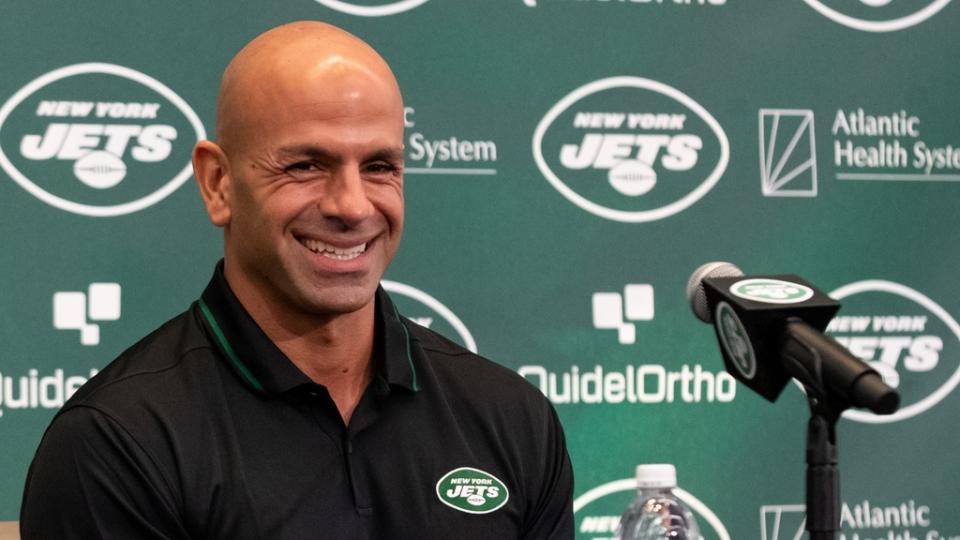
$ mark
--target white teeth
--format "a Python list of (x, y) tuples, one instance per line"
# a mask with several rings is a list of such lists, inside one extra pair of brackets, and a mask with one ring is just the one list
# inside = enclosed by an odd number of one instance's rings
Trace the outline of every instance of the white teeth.
[(350, 260), (355, 258), (365, 252), (367, 244), (363, 243), (349, 248), (339, 248), (321, 241), (304, 238), (300, 240), (303, 245), (312, 251), (321, 255), (338, 260)]

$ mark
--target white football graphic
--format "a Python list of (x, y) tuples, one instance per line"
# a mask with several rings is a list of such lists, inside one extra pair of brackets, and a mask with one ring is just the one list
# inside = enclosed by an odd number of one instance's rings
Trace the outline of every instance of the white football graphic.
[(467, 497), (467, 502), (474, 506), (479, 506), (485, 503), (486, 499), (480, 495), (475, 494)]
[(647, 193), (655, 187), (657, 175), (652, 167), (647, 164), (637, 160), (626, 160), (616, 165), (609, 171), (608, 179), (612, 187), (622, 194), (629, 196), (639, 196)]
[(107, 151), (93, 151), (78, 159), (74, 164), (73, 171), (76, 177), (87, 186), (98, 189), (105, 189), (113, 187), (120, 183), (126, 175), (127, 168), (124, 162), (117, 156)]

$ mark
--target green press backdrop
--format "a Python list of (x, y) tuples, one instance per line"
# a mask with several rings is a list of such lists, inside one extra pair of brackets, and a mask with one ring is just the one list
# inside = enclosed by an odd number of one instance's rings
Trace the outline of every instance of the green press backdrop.
[(0, 520), (17, 520), (25, 471), (46, 425), (66, 397), (114, 356), (197, 298), (221, 252), (220, 232), (208, 223), (188, 166), (191, 146), (213, 128), (216, 90), (222, 68), (243, 44), (269, 27), (297, 19), (319, 19), (342, 26), (374, 45), (394, 67), (407, 104), (407, 231), (386, 283), (405, 314), (519, 373), (551, 397), (563, 422), (576, 474), (577, 538), (609, 538), (631, 495), (629, 479), (637, 462), (674, 462), (684, 496), (697, 512), (706, 539), (794, 539), (803, 520), (805, 401), (793, 385), (772, 405), (726, 376), (712, 330), (692, 317), (683, 293), (688, 275), (704, 261), (727, 260), (754, 274), (797, 273), (831, 293), (845, 305), (830, 330), (901, 390), (904, 407), (892, 418), (852, 413), (838, 424), (842, 478), (842, 533), (846, 539), (960, 539), (958, 434), (960, 359), (958, 262), (960, 174), (960, 2), (945, 0), (316, 0), (166, 2), (7, 0), (0, 5), (0, 271), (0, 443)]

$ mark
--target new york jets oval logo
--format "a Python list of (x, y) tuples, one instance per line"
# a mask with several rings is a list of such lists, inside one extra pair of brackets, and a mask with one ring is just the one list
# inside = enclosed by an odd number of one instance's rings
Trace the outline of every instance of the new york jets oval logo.
[(192, 176), (191, 153), (195, 142), (206, 137), (204, 127), (196, 114), (184, 100), (163, 83), (141, 72), (122, 66), (103, 63), (86, 63), (62, 67), (38, 77), (16, 92), (0, 109), (0, 167), (25, 190), (47, 204), (77, 214), (101, 217), (128, 214), (153, 205), (172, 193)]
[(445, 505), (460, 511), (473, 514), (484, 514), (492, 512), (500, 508), (506, 504), (509, 498), (509, 492), (504, 483), (490, 473), (472, 467), (460, 467), (449, 472), (438, 481), (436, 487), (437, 496)]
[(811, 298), (814, 294), (812, 289), (800, 284), (781, 280), (761, 278), (753, 278), (735, 282), (729, 289), (731, 293), (741, 298), (758, 302), (777, 304), (792, 304), (802, 302)]
[(867, 411), (852, 409), (844, 412), (844, 417), (855, 421), (874, 424), (894, 422), (914, 417), (930, 409), (951, 395), (960, 383), (960, 325), (954, 317), (932, 298), (903, 284), (881, 280), (863, 280), (846, 285), (831, 292), (830, 296), (843, 302), (843, 311), (830, 322), (826, 330), (838, 341), (880, 373), (886, 383), (897, 389), (901, 396), (901, 408), (892, 415), (876, 415)]
[(563, 98), (548, 111), (536, 128), (533, 138), (533, 156), (540, 171), (553, 187), (572, 203), (589, 212), (610, 220), (635, 223), (658, 220), (685, 210), (712, 189), (726, 169), (729, 158), (729, 144), (725, 133), (717, 121), (704, 107), (682, 92), (661, 82), (639, 77), (621, 76), (594, 81), (578, 88)]
[(720, 302), (715, 311), (715, 319), (722, 346), (739, 372), (748, 380), (755, 376), (757, 366), (755, 353), (745, 330), (734, 310), (725, 302)]
[(385, 16), (396, 14), (413, 9), (427, 2), (429, 0), (404, 0), (392, 2), (374, 1), (353, 1), (349, 2), (341, 0), (316, 0), (321, 4), (330, 8), (352, 15), (372, 17)]

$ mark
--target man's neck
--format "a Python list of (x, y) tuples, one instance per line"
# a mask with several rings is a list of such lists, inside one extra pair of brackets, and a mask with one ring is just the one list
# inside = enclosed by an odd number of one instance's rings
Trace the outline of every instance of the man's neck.
[(228, 283), (241, 304), (267, 336), (296, 366), (314, 382), (325, 387), (336, 405), (346, 426), (364, 391), (373, 377), (372, 361), (375, 321), (375, 300), (354, 312), (323, 316), (290, 309), (241, 278), (227, 276)]

